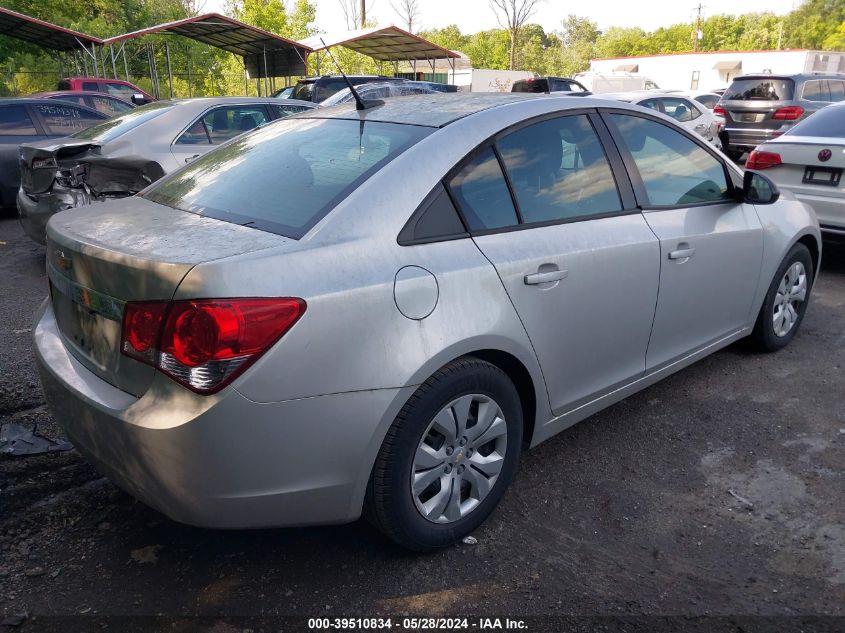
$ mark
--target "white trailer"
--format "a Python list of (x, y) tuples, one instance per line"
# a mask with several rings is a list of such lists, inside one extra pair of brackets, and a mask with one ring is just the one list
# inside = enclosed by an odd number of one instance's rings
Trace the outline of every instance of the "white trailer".
[(691, 90), (705, 92), (727, 87), (735, 76), (744, 74), (761, 73), (789, 74), (808, 72), (845, 72), (845, 53), (807, 50), (757, 51), (725, 51), (669, 54), (633, 57), (593, 59), (589, 68), (592, 73), (608, 74), (617, 73), (632, 73), (647, 76), (664, 89)]

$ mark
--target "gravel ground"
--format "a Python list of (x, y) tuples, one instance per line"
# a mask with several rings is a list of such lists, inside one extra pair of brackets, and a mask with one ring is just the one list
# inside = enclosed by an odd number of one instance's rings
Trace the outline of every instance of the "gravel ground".
[[(0, 615), (22, 623), (19, 630), (101, 630), (118, 621), (117, 630), (308, 630), (305, 618), (351, 616), (533, 616), (529, 630), (565, 630), (549, 616), (632, 616), (613, 621), (659, 630), (654, 616), (764, 616), (741, 626), (736, 619), (669, 620), (670, 631), (704, 622), (704, 630), (759, 630), (767, 622), (779, 630), (845, 630), (845, 414), (842, 377), (845, 346), (845, 248), (826, 244), (822, 272), (801, 331), (790, 346), (776, 355), (757, 355), (736, 344), (597, 415), (524, 454), (520, 471), (499, 509), (474, 535), (479, 542), (424, 556), (412, 556), (393, 547), (362, 521), (342, 527), (228, 532), (203, 530), (174, 523), (113, 487), (74, 451), (23, 458), (0, 457)], [(62, 435), (43, 403), (31, 351), (31, 317), (46, 292), (42, 249), (23, 236), (15, 219), (0, 221), (0, 423), (37, 424), (48, 437)], [(223, 616), (267, 617), (249, 629)], [(564, 620), (573, 631), (582, 622), (612, 630), (605, 620)], [(138, 619), (97, 621), (111, 616), (150, 616)]]

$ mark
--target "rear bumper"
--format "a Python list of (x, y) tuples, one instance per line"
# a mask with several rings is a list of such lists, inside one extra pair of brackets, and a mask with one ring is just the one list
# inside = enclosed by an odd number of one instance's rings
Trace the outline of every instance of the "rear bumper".
[(27, 195), (22, 188), (17, 191), (17, 206), (21, 225), (25, 233), (33, 240), (41, 244), (45, 244), (46, 238), (46, 225), (50, 217), (58, 211), (58, 199), (50, 193), (38, 195), (34, 199)]
[(119, 390), (94, 375), (66, 351), (48, 300), (37, 314), (34, 332), (37, 363), (48, 404), (74, 446), (112, 482), (176, 521), (209, 528), (255, 528), (352, 522), (360, 515), (369, 474), (384, 434), (413, 387), (345, 393), (266, 404), (254, 403), (230, 388), (214, 396), (200, 396), (187, 391), (159, 374), (146, 394), (138, 398)]
[(724, 146), (735, 150), (740, 149), (751, 150), (766, 141), (776, 138), (780, 136), (792, 126), (790, 125), (785, 125), (775, 129), (756, 129), (732, 127), (725, 127), (721, 129), (720, 136)]

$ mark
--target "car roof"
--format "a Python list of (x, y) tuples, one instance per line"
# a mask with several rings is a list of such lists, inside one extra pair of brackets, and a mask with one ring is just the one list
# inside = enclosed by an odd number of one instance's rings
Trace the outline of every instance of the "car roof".
[(277, 97), (268, 96), (264, 97), (202, 97), (182, 99), (162, 100), (156, 103), (168, 103), (182, 107), (188, 106), (205, 107), (209, 107), (215, 105), (238, 104), (264, 104), (297, 105), (313, 108), (317, 105), (312, 102), (293, 99), (280, 99)]
[(97, 91), (81, 90), (57, 90), (53, 91), (46, 91), (33, 93), (28, 97), (41, 97), (57, 95), (80, 96), (95, 96), (113, 99), (129, 104), (130, 102), (114, 95)]
[(777, 74), (763, 73), (754, 73), (736, 76), (733, 81), (748, 79), (790, 79), (794, 80), (809, 79), (836, 79), (845, 80), (845, 73), (829, 72), (814, 72), (810, 73)]
[[(299, 116), (309, 118), (321, 118), (367, 120), (433, 127), (442, 127), (454, 121), (484, 110), (511, 103), (544, 98), (559, 98), (543, 94), (521, 93), (438, 93), (404, 96), (386, 100), (383, 104), (361, 111), (356, 111), (354, 102), (346, 103), (326, 108), (321, 108)], [(583, 107), (587, 105), (584, 101), (579, 99), (576, 105)]]

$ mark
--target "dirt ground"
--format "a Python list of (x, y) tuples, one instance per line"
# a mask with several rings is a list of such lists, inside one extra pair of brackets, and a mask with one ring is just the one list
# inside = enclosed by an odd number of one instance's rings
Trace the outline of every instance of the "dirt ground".
[[(639, 630), (685, 630), (697, 623), (710, 631), (719, 623), (735, 630), (845, 630), (845, 380), (845, 248), (826, 244), (821, 275), (800, 333), (788, 348), (774, 355), (756, 355), (737, 344), (597, 415), (524, 454), (515, 482), (496, 513), (474, 535), (478, 542), (423, 556), (402, 553), (362, 521), (347, 526), (261, 531), (209, 531), (176, 524), (115, 488), (73, 451), (30, 457), (0, 457), (0, 618), (22, 630), (121, 630), (308, 631), (307, 618), (435, 616), (471, 616), (470, 630), (487, 630), (477, 617), (527, 617), (528, 630), (610, 630), (626, 623)], [(15, 218), (0, 219), (0, 423), (36, 424), (48, 437), (61, 437), (60, 429), (44, 405), (31, 351), (31, 317), (45, 294), (44, 250), (23, 236)], [(741, 626), (736, 616), (753, 616)]]

